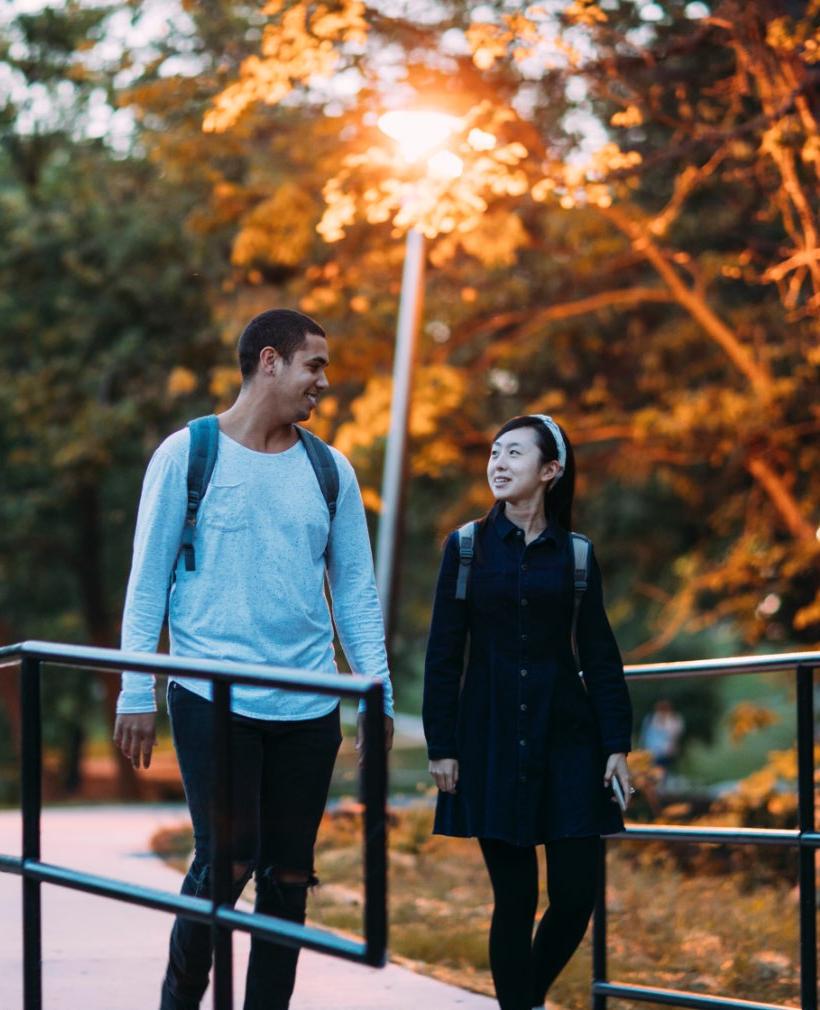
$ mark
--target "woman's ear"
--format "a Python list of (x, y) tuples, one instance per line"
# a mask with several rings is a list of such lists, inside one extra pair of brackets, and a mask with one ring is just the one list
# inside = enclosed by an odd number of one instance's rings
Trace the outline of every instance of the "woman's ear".
[(541, 480), (548, 488), (554, 483), (561, 471), (561, 467), (556, 459), (544, 464), (541, 471)]

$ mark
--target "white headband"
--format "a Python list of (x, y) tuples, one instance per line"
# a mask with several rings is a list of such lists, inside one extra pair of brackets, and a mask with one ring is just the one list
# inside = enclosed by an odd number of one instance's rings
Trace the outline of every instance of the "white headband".
[(547, 427), (554, 438), (556, 444), (558, 455), (558, 461), (561, 471), (555, 479), (553, 483), (557, 483), (563, 474), (565, 469), (567, 454), (566, 444), (560, 429), (554, 420), (550, 416), (541, 414), (533, 414), (532, 416), (542, 421)]

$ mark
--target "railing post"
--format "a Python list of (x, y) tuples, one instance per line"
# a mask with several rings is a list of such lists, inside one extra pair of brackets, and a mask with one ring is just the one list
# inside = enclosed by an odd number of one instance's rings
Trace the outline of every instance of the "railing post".
[[(797, 669), (798, 802), (799, 808), (799, 829), (801, 834), (815, 831), (814, 695), (813, 670), (812, 666), (800, 665)], [(817, 921), (815, 864), (816, 852), (815, 847), (801, 844), (799, 852), (800, 934), (801, 969), (801, 1010), (818, 1010), (817, 981)]]
[(214, 789), (211, 816), (211, 895), (214, 918), (212, 929), (214, 956), (213, 999), (214, 1010), (233, 1010), (233, 982), (232, 931), (230, 927), (217, 924), (216, 915), (219, 906), (232, 904), (233, 881), (232, 876), (232, 815), (231, 778), (232, 774), (230, 710), (231, 684), (218, 679), (213, 682), (213, 777)]
[[(607, 920), (606, 897), (606, 840), (602, 837), (599, 841), (597, 881), (596, 886), (597, 892), (593, 923), (593, 983), (607, 982)], [(592, 1005), (594, 1010), (607, 1010), (607, 996), (595, 993), (593, 997)]]
[[(22, 769), (21, 795), (22, 815), (22, 859), (40, 861), (40, 844), (42, 795), (41, 703), (41, 673), (39, 660), (24, 656), (20, 665)], [(41, 888), (39, 881), (26, 877), (25, 866), (22, 884), (23, 916), (23, 936), (24, 1010), (42, 1010), (42, 955)]]
[(365, 698), (364, 798), (365, 804), (364, 845), (365, 880), (365, 934), (368, 963), (375, 966), (384, 965), (387, 942), (387, 918), (386, 914), (387, 892), (386, 821), (387, 775), (383, 704), (383, 689), (378, 684)]

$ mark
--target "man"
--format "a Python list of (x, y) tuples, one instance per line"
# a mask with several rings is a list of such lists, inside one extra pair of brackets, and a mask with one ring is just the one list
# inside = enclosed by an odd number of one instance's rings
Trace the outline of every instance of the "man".
[[(252, 319), (239, 338), (238, 353), (243, 382), (236, 402), (220, 416), (216, 465), (197, 514), (193, 543), (195, 570), (178, 557), (186, 513), (189, 429), (175, 432), (158, 447), (147, 469), (139, 509), (122, 629), (122, 648), (127, 651), (155, 651), (167, 606), (172, 654), (259, 663), (334, 673), (333, 628), (322, 585), (327, 570), (337, 632), (352, 669), (384, 679), (387, 746), (392, 742), (392, 697), (364, 510), (353, 468), (341, 453), (331, 449), (340, 480), (334, 519), (295, 425), (308, 418), (327, 386), (328, 342), (319, 324), (294, 310), (270, 310)], [(307, 888), (315, 883), (313, 849), (340, 740), (338, 698), (235, 685), (232, 694), (233, 800), (233, 861), (236, 898), (255, 869), (257, 911), (304, 923)], [(211, 688), (209, 681), (175, 678), (169, 682), (168, 704), (177, 754), (194, 829), (195, 853), (181, 892), (201, 896), (210, 894)], [(173, 926), (168, 966), (162, 989), (161, 1010), (197, 1010), (206, 987), (211, 963), (210, 927), (179, 917)], [(154, 678), (125, 672), (117, 710), (115, 740), (136, 768), (149, 766), (155, 738)], [(286, 1010), (293, 989), (298, 951), (252, 938), (244, 1010)], [(357, 747), (361, 746), (363, 722), (360, 714)]]

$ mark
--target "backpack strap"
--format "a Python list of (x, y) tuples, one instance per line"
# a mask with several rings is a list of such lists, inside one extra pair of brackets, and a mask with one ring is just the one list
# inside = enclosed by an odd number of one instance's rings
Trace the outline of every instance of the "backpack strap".
[(317, 436), (299, 425), (295, 426), (312, 466), (328, 509), (331, 523), (335, 517), (340, 484), (339, 479), (338, 467), (331, 451), (327, 444)]
[(217, 456), (219, 436), (219, 425), (216, 415), (209, 415), (187, 422), (190, 433), (187, 478), (187, 503), (185, 520), (179, 553), (184, 557), (186, 571), (190, 572), (196, 569), (193, 539), (196, 526), (198, 510), (205, 494), (212, 475)]
[(459, 600), (466, 600), (468, 578), (475, 551), (475, 543), (478, 525), (477, 521), (470, 521), (458, 529), (459, 552), (459, 566), (455, 594), (455, 598)]
[(584, 594), (588, 586), (589, 568), (589, 562), (591, 551), (591, 541), (582, 535), (572, 531), (571, 535), (574, 563), (574, 595), (571, 637), (572, 650), (578, 672), (582, 675), (580, 656), (577, 639), (577, 629), (580, 606)]

